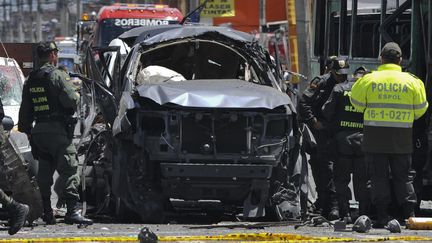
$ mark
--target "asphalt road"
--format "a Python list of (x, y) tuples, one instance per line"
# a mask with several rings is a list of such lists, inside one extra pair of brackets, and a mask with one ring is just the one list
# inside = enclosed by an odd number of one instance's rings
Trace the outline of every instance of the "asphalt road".
[[(259, 233), (290, 234), (296, 234), (306, 237), (336, 237), (332, 240), (326, 239), (321, 239), (321, 241), (337, 241), (337, 238), (345, 238), (344, 241), (355, 240), (369, 241), (386, 240), (395, 242), (410, 241), (416, 239), (411, 237), (430, 237), (429, 240), (432, 240), (432, 231), (411, 230), (403, 228), (401, 234), (392, 234), (388, 231), (384, 229), (373, 229), (368, 233), (357, 233), (350, 230), (352, 225), (348, 225), (347, 230), (340, 232), (335, 232), (333, 228), (327, 223), (317, 226), (305, 226), (295, 229), (294, 223), (285, 222), (266, 225), (259, 225), (259, 222), (236, 222), (235, 217), (222, 217), (221, 221), (216, 221), (207, 215), (195, 213), (185, 213), (169, 217), (167, 224), (115, 223), (112, 219), (106, 218), (97, 218), (95, 224), (87, 227), (79, 227), (76, 225), (65, 225), (60, 217), (58, 225), (45, 225), (40, 219), (37, 223), (40, 225), (33, 227), (25, 227), (14, 236), (7, 235), (7, 227), (0, 227), (0, 242), (28, 242), (28, 239), (33, 239), (50, 238), (51, 242), (58, 242), (63, 241), (67, 238), (73, 241), (85, 242), (94, 241), (101, 237), (115, 237), (109, 239), (109, 243), (127, 239), (137, 239), (138, 234), (143, 227), (147, 227), (163, 241), (182, 241), (178, 238), (167, 238), (173, 236), (194, 236), (193, 238), (189, 238), (188, 241), (203, 242), (209, 242), (209, 238), (203, 239), (196, 236), (216, 236), (220, 240), (225, 238), (219, 237), (235, 234), (242, 234), (234, 237), (237, 241), (252, 240), (257, 238)], [(422, 211), (429, 215), (432, 211), (432, 201), (422, 202)], [(269, 241), (271, 238), (260, 238), (261, 241)], [(72, 239), (70, 237), (82, 237)], [(289, 235), (284, 235), (284, 237), (289, 237)]]

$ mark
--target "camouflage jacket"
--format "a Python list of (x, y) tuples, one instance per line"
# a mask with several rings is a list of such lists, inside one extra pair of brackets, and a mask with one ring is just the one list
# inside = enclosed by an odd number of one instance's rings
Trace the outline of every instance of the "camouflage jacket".
[[(22, 97), (22, 101), (19, 113), (18, 130), (27, 134), (34, 133), (57, 133), (66, 134), (65, 125), (58, 117), (72, 116), (77, 109), (79, 95), (75, 91), (69, 81), (71, 77), (64, 71), (59, 69), (48, 63), (46, 63), (38, 69), (30, 73), (29, 77), (24, 84)], [(36, 121), (35, 127), (31, 128), (34, 121)]]

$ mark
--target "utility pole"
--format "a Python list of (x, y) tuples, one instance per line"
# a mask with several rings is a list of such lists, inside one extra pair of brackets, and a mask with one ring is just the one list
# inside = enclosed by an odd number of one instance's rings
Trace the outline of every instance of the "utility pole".
[(35, 15), (33, 9), (33, 0), (27, 0), (28, 9), (29, 13), (30, 14), (26, 15), (30, 17), (30, 21), (25, 21), (27, 24), (27, 29), (30, 30), (27, 36), (31, 37), (29, 39), (30, 42), (35, 42), (36, 37), (35, 33), (35, 31), (36, 33), (34, 24), (35, 22)]
[(82, 4), (81, 0), (77, 0), (77, 16), (76, 23), (78, 23), (78, 20), (79, 22), (82, 14)]
[(36, 42), (38, 42), (42, 41), (42, 30), (41, 26), (42, 24), (42, 20), (43, 10), (41, 0), (37, 0), (37, 4), (36, 21)]
[[(311, 33), (309, 27), (311, 23), (311, 17), (313, 13), (313, 5), (311, 0), (295, 0), (296, 16), (296, 21), (297, 29), (296, 27), (297, 35), (297, 40), (301, 40), (297, 42), (298, 48), (297, 50), (304, 50), (298, 52), (298, 58), (299, 72), (307, 77), (311, 76), (311, 71), (309, 66), (311, 54)], [(303, 91), (306, 87), (306, 82), (300, 82), (299, 87), (300, 91)]]
[(262, 45), (264, 42), (264, 32), (266, 24), (266, 0), (259, 0), (259, 31), (260, 41), (259, 41)]
[(3, 14), (2, 31), (2, 41), (6, 41), (4, 37), (6, 37), (6, 24), (7, 26), (6, 17), (7, 17), (6, 12), (6, 0), (4, 0), (2, 1), (3, 5)]
[(13, 28), (9, 27), (12, 26), (13, 22), (12, 21), (12, 5), (11, 0), (9, 0), (9, 8), (8, 15), (9, 19), (8, 26), (9, 26), (8, 28), (8, 32), (7, 37), (8, 35), (8, 40), (9, 42), (13, 42), (14, 38), (14, 35)]
[(17, 17), (18, 23), (18, 41), (19, 43), (23, 43), (24, 41), (24, 33), (23, 24), (24, 20), (23, 15), (23, 0), (19, 0), (17, 1), (18, 7), (17, 5), (18, 11), (18, 19)]
[(59, 5), (60, 9), (61, 16), (60, 19), (61, 19), (60, 21), (61, 35), (64, 36), (69, 36), (69, 19), (68, 2), (66, 1), (60, 1)]

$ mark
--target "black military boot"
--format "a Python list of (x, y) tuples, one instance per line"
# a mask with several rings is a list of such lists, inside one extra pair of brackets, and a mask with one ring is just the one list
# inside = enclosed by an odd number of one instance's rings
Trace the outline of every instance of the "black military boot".
[(54, 216), (52, 208), (50, 199), (43, 199), (43, 207), (44, 213), (42, 218), (44, 222), (48, 225), (55, 225), (57, 222)]
[(384, 228), (390, 220), (390, 218), (388, 214), (387, 209), (386, 207), (382, 207), (378, 206), (376, 207), (377, 211), (377, 219), (373, 225), (371, 226), (374, 228)]
[(11, 236), (12, 235), (16, 234), (24, 225), (26, 221), (28, 213), (29, 213), (29, 209), (28, 205), (24, 204), (21, 204), (13, 200), (9, 206), (9, 228), (8, 232)]
[(92, 225), (93, 223), (94, 222), (90, 219), (86, 218), (80, 214), (80, 211), (77, 206), (77, 202), (68, 202), (67, 205), (67, 212), (65, 216), (64, 221), (67, 224), (81, 224)]
[(340, 218), (339, 211), (340, 210), (336, 207), (333, 207), (328, 214), (327, 218), (329, 221), (336, 220)]
[(342, 220), (349, 224), (353, 223), (352, 222), (352, 219), (350, 215), (349, 206), (349, 202), (345, 200), (341, 199), (340, 199), (338, 204), (339, 208), (339, 214), (340, 220)]
[(414, 204), (409, 203), (405, 203), (403, 206), (403, 213), (404, 219), (407, 219), (411, 217), (415, 217), (415, 209), (416, 205)]

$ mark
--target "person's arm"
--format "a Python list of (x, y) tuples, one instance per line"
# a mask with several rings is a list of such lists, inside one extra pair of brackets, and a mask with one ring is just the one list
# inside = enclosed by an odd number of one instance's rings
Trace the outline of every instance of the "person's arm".
[(350, 101), (354, 108), (363, 113), (366, 108), (367, 104), (367, 100), (368, 80), (368, 75), (365, 76), (357, 80), (354, 84), (351, 91)]
[(315, 100), (319, 92), (320, 79), (319, 77), (315, 77), (310, 83), (309, 87), (306, 88), (300, 98), (298, 106), (299, 117), (301, 121), (305, 123), (311, 127), (315, 127), (318, 121), (316, 118), (315, 114), (313, 112), (313, 103)]
[(19, 131), (26, 134), (30, 136), (31, 131), (33, 122), (34, 120), (33, 111), (33, 104), (31, 100), (29, 89), (27, 85), (28, 81), (26, 81), (23, 88), (22, 99), (22, 100), (19, 111), (18, 130)]
[(337, 105), (340, 101), (340, 93), (341, 95), (340, 89), (336, 86), (332, 91), (328, 99), (325, 103), (322, 108), (322, 111), (323, 115), (327, 122), (331, 123), (335, 118), (336, 113), (336, 109)]
[(424, 84), (420, 79), (416, 79), (417, 83), (416, 93), (414, 96), (413, 106), (414, 108), (414, 118), (417, 120), (419, 118), (427, 111), (428, 105), (425, 89)]
[(74, 112), (77, 110), (77, 107), (79, 99), (79, 95), (74, 89), (70, 81), (70, 78), (68, 74), (61, 70), (54, 70), (51, 75), (51, 80), (52, 78), (54, 84), (58, 90), (59, 94), (59, 101), (61, 105), (64, 109), (70, 110)]

